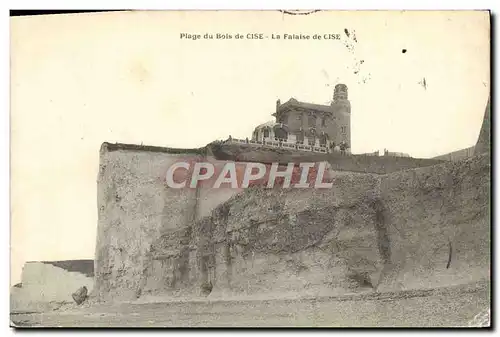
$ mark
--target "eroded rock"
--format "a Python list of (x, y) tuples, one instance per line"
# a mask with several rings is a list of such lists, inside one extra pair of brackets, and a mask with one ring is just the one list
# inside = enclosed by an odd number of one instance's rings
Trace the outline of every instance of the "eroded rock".
[(79, 305), (86, 301), (88, 297), (88, 291), (86, 287), (87, 286), (84, 286), (80, 288), (75, 292), (72, 295), (73, 300)]

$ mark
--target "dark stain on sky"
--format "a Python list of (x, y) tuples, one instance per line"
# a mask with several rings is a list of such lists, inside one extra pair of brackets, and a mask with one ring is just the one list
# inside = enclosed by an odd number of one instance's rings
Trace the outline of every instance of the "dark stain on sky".
[(427, 89), (427, 85), (425, 77), (418, 83), (424, 88), (425, 91)]
[(315, 13), (321, 11), (321, 10), (302, 11), (298, 10), (294, 11), (288, 10), (282, 10), (280, 11), (284, 14), (293, 15), (307, 15)]

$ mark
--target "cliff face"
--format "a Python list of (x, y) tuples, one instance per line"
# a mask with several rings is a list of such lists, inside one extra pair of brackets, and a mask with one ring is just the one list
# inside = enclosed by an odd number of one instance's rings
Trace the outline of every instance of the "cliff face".
[(100, 168), (98, 179), (98, 228), (95, 263), (95, 290), (93, 294), (102, 299), (111, 298), (135, 298), (140, 295), (146, 281), (145, 272), (151, 263), (151, 244), (163, 233), (180, 229), (195, 221), (196, 205), (196, 189), (168, 189), (163, 179), (169, 166), (188, 155), (195, 159), (201, 156), (194, 151), (190, 154), (180, 154), (175, 151), (146, 151), (142, 148), (138, 150), (133, 148), (115, 148), (114, 145), (104, 144), (101, 150)]
[(490, 165), (488, 156), (480, 156), (460, 162), (454, 162), (381, 176), (371, 175), (346, 175), (338, 176), (332, 189), (280, 190), (250, 188), (217, 207), (212, 214), (186, 228), (157, 242), (156, 249), (165, 252), (164, 257), (170, 267), (169, 275), (163, 280), (170, 280), (159, 293), (174, 295), (193, 296), (207, 295), (211, 297), (244, 295), (268, 297), (286, 295), (332, 295), (374, 290), (385, 291), (442, 287), (489, 279), (490, 226), (489, 213)]
[(381, 199), (385, 209), (385, 222), (390, 242), (390, 258), (391, 264), (386, 266), (382, 286), (390, 289), (432, 287), (477, 281), (479, 279), (489, 277), (490, 255), (490, 191), (491, 187), (490, 172), (491, 167), (489, 155), (483, 155), (456, 162), (449, 162), (445, 164), (394, 173), (381, 178)]
[(28, 262), (24, 265), (22, 275), (22, 282), (20, 286), (11, 288), (11, 311), (33, 311), (46, 310), (47, 308), (56, 307), (62, 303), (74, 303), (71, 294), (81, 287), (85, 285), (90, 292), (93, 287), (94, 281), (91, 274), (93, 269), (89, 265), (90, 260), (75, 260), (71, 261), (33, 262)]
[(487, 105), (485, 110), (485, 114), (483, 120), (483, 122), (478, 139), (475, 149), (475, 153), (476, 155), (484, 153), (490, 153), (491, 137), (491, 112), (490, 99), (488, 99)]
[(192, 163), (199, 161), (211, 161), (219, 170), (224, 163), (207, 156), (204, 149), (173, 149), (133, 145), (104, 143), (100, 152), (100, 168), (98, 178), (98, 228), (95, 261), (95, 286), (92, 295), (102, 300), (113, 298), (127, 300), (140, 297), (144, 291), (149, 292), (163, 291), (179, 281), (170, 281), (182, 274), (182, 262), (168, 258), (170, 252), (157, 250), (161, 240), (167, 240), (169, 248), (175, 247), (174, 243), (168, 241), (168, 237), (182, 235), (184, 229), (190, 226), (199, 218), (208, 215), (215, 206), (225, 201), (241, 190), (235, 189), (185, 188), (179, 189), (169, 188), (165, 180), (167, 170), (173, 164), (180, 161)]
[(369, 175), (356, 177), (345, 175), (337, 178), (333, 189), (315, 189), (294, 190), (250, 188), (219, 206), (210, 215), (195, 223), (188, 229), (163, 240), (157, 247), (171, 255), (168, 259), (185, 266), (176, 274), (174, 270), (168, 279), (181, 282), (170, 283), (172, 295), (177, 290), (185, 295), (191, 292), (195, 296), (210, 293), (211, 298), (221, 295), (258, 295), (338, 293), (361, 287), (371, 288), (370, 278), (379, 270), (381, 261), (378, 253), (375, 202), (377, 198), (379, 178)]
[[(274, 190), (250, 189), (218, 208), (212, 217), (196, 225), (195, 237), (198, 255), (202, 257), (201, 264), (202, 280), (209, 278), (214, 287), (212, 296), (229, 293), (236, 295), (260, 295), (297, 294), (306, 295), (342, 293), (358, 287), (371, 287), (370, 278), (379, 270), (381, 261), (378, 253), (375, 209), (372, 202), (377, 198), (378, 178), (371, 176), (359, 177), (341, 176), (336, 181), (335, 188), (327, 190)], [(203, 273), (207, 268), (203, 265), (203, 261), (213, 260), (213, 269), (206, 277)]]
[[(99, 227), (96, 257), (96, 295), (101, 299), (136, 298), (145, 294), (188, 297), (228, 295), (232, 296), (333, 295), (364, 291), (429, 288), (489, 279), (490, 222), (489, 217), (490, 164), (488, 155), (383, 175), (359, 173), (337, 173), (332, 189), (266, 189), (255, 187), (242, 190), (228, 189), (168, 189), (158, 177), (164, 176), (166, 168), (181, 157), (175, 153), (124, 151), (106, 151), (101, 157), (101, 170), (99, 178)], [(208, 160), (201, 153), (196, 160)]]

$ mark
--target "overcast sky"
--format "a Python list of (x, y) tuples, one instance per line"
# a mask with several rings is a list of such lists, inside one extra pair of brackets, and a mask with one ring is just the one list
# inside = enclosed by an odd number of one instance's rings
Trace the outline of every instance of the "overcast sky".
[[(97, 223), (96, 186), (99, 146), (105, 141), (187, 148), (203, 146), (215, 139), (250, 137), (254, 126), (272, 119), (277, 98), (283, 102), (291, 98), (319, 104), (330, 104), (335, 83), (348, 84), (352, 119), (352, 152), (360, 153), (386, 149), (408, 153), (414, 157), (431, 157), (474, 145), (478, 136), (489, 91), (489, 19), (485, 12), (342, 12), (292, 16), (269, 12), (235, 12), (175, 13), (150, 12), (66, 15), (39, 17), (18, 17), (11, 20), (12, 265), (12, 281), (18, 282), (23, 261), (93, 258)], [(179, 37), (182, 32), (191, 34), (220, 33), (236, 34), (261, 33), (270, 37), (264, 40), (184, 40)], [(342, 40), (270, 40), (272, 34), (339, 34)]]

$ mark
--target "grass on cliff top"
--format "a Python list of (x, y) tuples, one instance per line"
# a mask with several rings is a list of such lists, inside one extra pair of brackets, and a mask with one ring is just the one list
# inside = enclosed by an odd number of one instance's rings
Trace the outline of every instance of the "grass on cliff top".
[(111, 144), (113, 143), (104, 142), (101, 146), (101, 152), (104, 151), (111, 152), (123, 150), (128, 151), (137, 151), (156, 152), (176, 154), (191, 154), (206, 155), (207, 151), (207, 146), (199, 148), (174, 148), (154, 146), (145, 145), (129, 144), (117, 143)]

